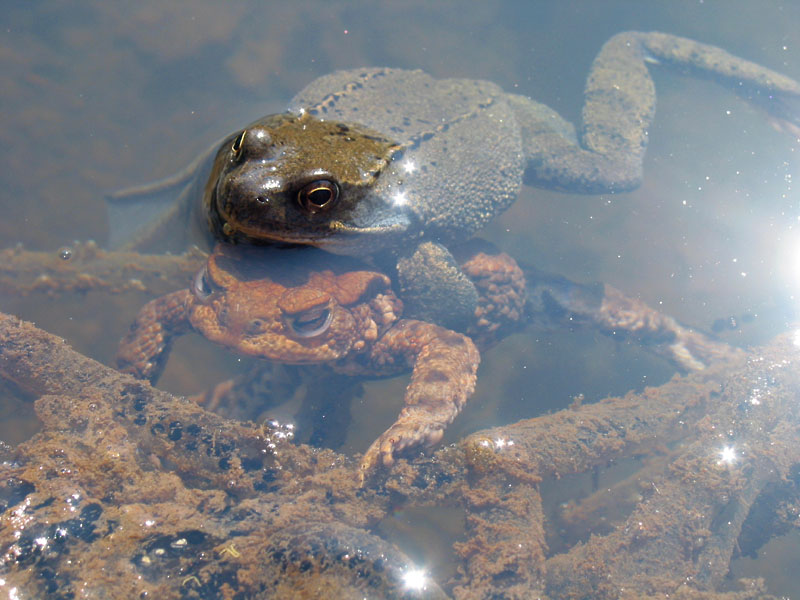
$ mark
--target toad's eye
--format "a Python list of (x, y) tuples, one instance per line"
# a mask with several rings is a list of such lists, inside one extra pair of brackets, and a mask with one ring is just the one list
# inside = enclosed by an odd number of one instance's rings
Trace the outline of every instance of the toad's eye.
[(196, 299), (202, 303), (206, 303), (214, 291), (214, 287), (211, 283), (207, 267), (203, 267), (195, 276), (192, 287), (192, 292)]
[(322, 212), (331, 208), (337, 201), (339, 194), (338, 186), (330, 180), (316, 180), (304, 186), (298, 193), (298, 202), (302, 209), (312, 214)]
[(243, 130), (237, 138), (233, 142), (231, 148), (233, 155), (234, 159), (238, 159), (241, 155), (245, 138), (248, 130)]
[(317, 336), (325, 332), (330, 326), (332, 319), (332, 310), (328, 306), (320, 307), (297, 314), (286, 320), (293, 333), (302, 338), (309, 338)]

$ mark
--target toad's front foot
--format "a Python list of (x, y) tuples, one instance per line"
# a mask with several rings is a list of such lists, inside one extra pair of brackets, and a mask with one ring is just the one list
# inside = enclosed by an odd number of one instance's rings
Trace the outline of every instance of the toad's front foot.
[(436, 444), (442, 439), (445, 429), (438, 424), (434, 425), (427, 424), (417, 415), (412, 414), (404, 418), (402, 417), (372, 443), (365, 453), (361, 463), (361, 477), (362, 481), (380, 467), (390, 467), (394, 464), (396, 455), (408, 448), (416, 446), (431, 446)]
[(397, 419), (367, 450), (361, 465), (362, 482), (367, 474), (382, 466), (388, 467), (392, 465), (397, 454), (411, 447), (437, 444), (442, 438), (444, 429), (452, 422), (474, 390), (480, 355), (471, 339), (463, 335), (426, 322), (404, 319), (386, 333), (373, 348), (372, 361), (377, 365), (402, 357), (414, 365), (411, 380), (405, 395), (405, 405)]

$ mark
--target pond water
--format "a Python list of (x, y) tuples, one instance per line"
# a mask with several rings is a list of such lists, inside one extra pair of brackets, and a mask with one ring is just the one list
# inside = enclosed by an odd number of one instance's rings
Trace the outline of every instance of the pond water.
[[(609, 37), (624, 30), (665, 31), (709, 43), (800, 80), (800, 6), (787, 2), (756, 3), (747, 1), (651, 2), (608, 1), (459, 3), (455, 2), (215, 2), (187, 1), (122, 3), (5, 2), (0, 24), (2, 190), (1, 246), (51, 251), (91, 238), (103, 247), (109, 234), (103, 197), (108, 191), (159, 179), (179, 171), (215, 140), (268, 113), (283, 111), (288, 100), (314, 78), (338, 69), (372, 66), (420, 68), (434, 76), (491, 80), (510, 92), (533, 97), (579, 123), (585, 78), (594, 55)], [(653, 66), (658, 102), (640, 189), (624, 194), (574, 195), (524, 187), (518, 201), (481, 234), (517, 259), (581, 282), (605, 281), (693, 327), (710, 332), (715, 323), (734, 323), (717, 331), (722, 340), (744, 347), (763, 343), (791, 326), (800, 298), (800, 198), (793, 182), (800, 159), (799, 141), (771, 126), (766, 115), (720, 86)], [(528, 331), (512, 336), (483, 356), (476, 393), (446, 433), (445, 444), (472, 432), (565, 408), (580, 394), (586, 403), (669, 381), (674, 368), (630, 343), (619, 343), (591, 331)], [(19, 298), (0, 289), (0, 308), (65, 338), (76, 350), (111, 365), (117, 344), (147, 296), (133, 294)], [(177, 345), (160, 386), (174, 393), (190, 394), (243, 371), (251, 364), (194, 337)], [(440, 565), (445, 581), (454, 568), (442, 554), (460, 533), (461, 521), (450, 514), (401, 512), (382, 524), (380, 532), (423, 560)], [(341, 452), (360, 453), (398, 414), (407, 377), (366, 383)], [(788, 535), (765, 546), (759, 559), (734, 562), (733, 577), (763, 576), (771, 593), (789, 595), (800, 583), (789, 569), (800, 552), (800, 539)], [(16, 445), (39, 428), (31, 408), (10, 397), (0, 409), (0, 439)], [(593, 482), (586, 477), (551, 497), (589, 493)], [(435, 522), (442, 532), (426, 532)]]

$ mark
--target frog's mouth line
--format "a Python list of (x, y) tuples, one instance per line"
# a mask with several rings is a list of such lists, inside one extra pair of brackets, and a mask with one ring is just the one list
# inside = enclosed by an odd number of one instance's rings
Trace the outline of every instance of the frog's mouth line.
[(256, 237), (243, 231), (236, 231), (235, 235), (237, 239), (254, 243), (278, 243), (312, 245), (328, 248), (335, 248), (339, 246), (351, 246), (357, 237), (374, 237), (378, 236), (390, 238), (404, 234), (408, 229), (401, 224), (397, 224), (386, 226), (360, 227), (350, 225), (337, 221), (332, 221), (325, 229), (310, 231), (297, 231), (275, 230), (266, 234), (261, 230)]
[(333, 221), (328, 225), (332, 235), (342, 234), (349, 234), (353, 235), (360, 234), (383, 234), (400, 233), (405, 231), (407, 227), (401, 224), (397, 224), (384, 226), (362, 227), (351, 226), (339, 221)]
[[(279, 236), (284, 242), (311, 244), (334, 253), (352, 254), (354, 248), (368, 248), (373, 245), (382, 248), (394, 246), (408, 230), (403, 225), (397, 224), (386, 226), (358, 227), (335, 221), (330, 223), (326, 231), (318, 233), (312, 232), (306, 235), (301, 232), (280, 232)], [(367, 249), (366, 253), (371, 253), (372, 249)], [(283, 235), (287, 233), (291, 235)]]

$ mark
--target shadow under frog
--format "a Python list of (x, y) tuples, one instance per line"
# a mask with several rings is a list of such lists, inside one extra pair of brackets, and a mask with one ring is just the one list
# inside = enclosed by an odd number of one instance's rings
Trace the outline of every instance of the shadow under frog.
[(181, 173), (165, 181), (120, 192), (110, 197), (111, 246), (150, 251), (176, 250), (215, 239), (236, 242), (314, 245), (339, 254), (377, 257), (381, 267), (398, 265), (398, 285), (412, 297), (426, 287), (444, 285), (451, 300), (425, 309), (419, 316), (449, 325), (470, 319), (477, 301), (476, 290), (450, 259), (447, 247), (467, 239), (514, 201), (523, 182), (534, 186), (585, 193), (602, 193), (630, 190), (640, 184), (648, 133), (655, 111), (655, 90), (646, 64), (659, 63), (720, 81), (746, 100), (764, 107), (773, 120), (795, 135), (799, 126), (800, 84), (782, 75), (717, 48), (668, 34), (629, 32), (613, 36), (602, 48), (590, 69), (579, 131), (550, 108), (526, 97), (507, 93), (491, 82), (462, 79), (435, 79), (420, 71), (380, 68), (339, 71), (314, 80), (290, 102), (287, 113), (267, 116), (223, 139)]

